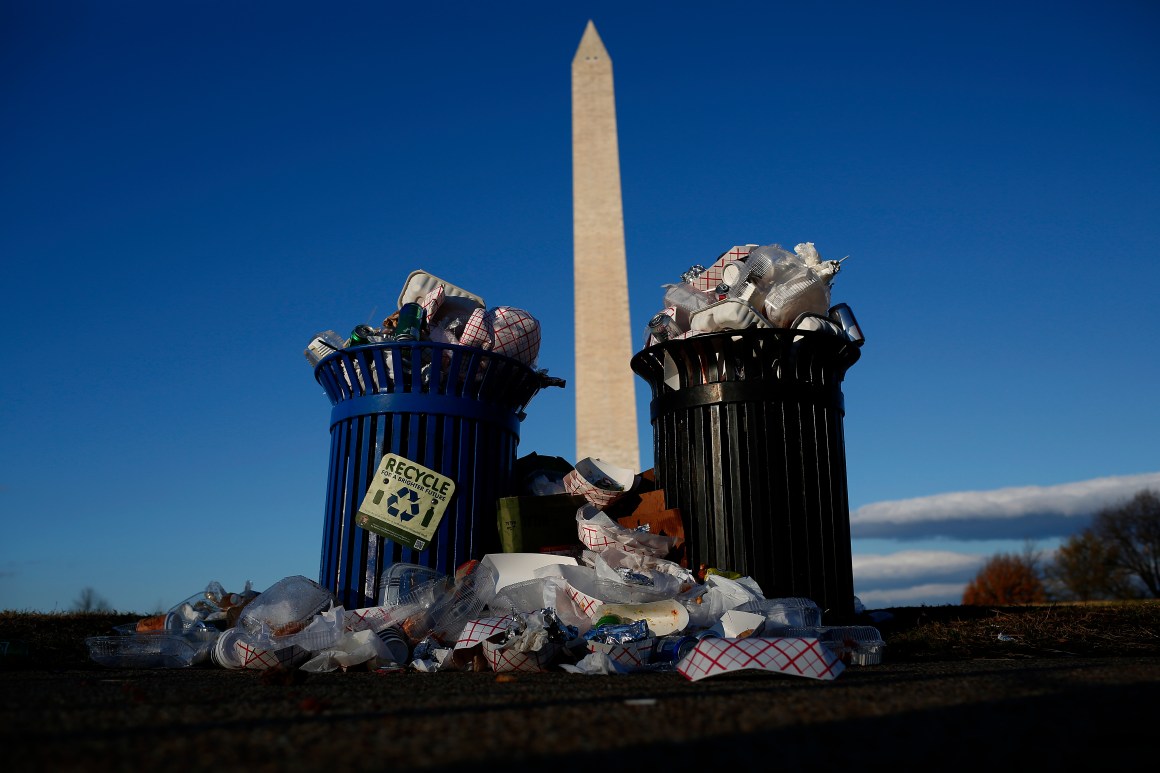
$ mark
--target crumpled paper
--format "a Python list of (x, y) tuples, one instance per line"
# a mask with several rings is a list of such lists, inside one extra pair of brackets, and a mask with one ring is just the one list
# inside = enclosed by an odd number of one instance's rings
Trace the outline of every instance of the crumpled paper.
[(610, 547), (598, 553), (585, 551), (584, 558), (591, 561), (598, 579), (646, 587), (670, 598), (688, 590), (696, 583), (692, 572), (676, 563), (648, 554), (629, 552), (617, 547)]
[(622, 527), (601, 510), (590, 504), (584, 504), (577, 512), (578, 538), (588, 549), (598, 553), (609, 548), (615, 548), (630, 553), (638, 553), (662, 558), (672, 550), (678, 541), (678, 537), (666, 536)]
[(340, 639), (332, 648), (316, 652), (312, 658), (300, 666), (301, 670), (317, 673), (333, 671), (342, 668), (347, 668), (367, 662), (374, 658), (390, 659), (390, 654), (386, 646), (373, 631), (364, 630), (347, 634)]

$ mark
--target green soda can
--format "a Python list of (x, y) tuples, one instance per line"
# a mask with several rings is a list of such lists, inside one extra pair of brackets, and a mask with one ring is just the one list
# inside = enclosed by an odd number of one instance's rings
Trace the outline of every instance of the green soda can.
[(412, 302), (403, 305), (400, 309), (394, 337), (396, 341), (419, 341), (423, 339), (423, 334), (427, 329), (427, 323), (426, 310), (421, 304)]

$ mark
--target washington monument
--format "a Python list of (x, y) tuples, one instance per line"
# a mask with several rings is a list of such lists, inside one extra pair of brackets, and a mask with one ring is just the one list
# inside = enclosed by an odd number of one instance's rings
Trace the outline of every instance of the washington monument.
[(577, 461), (592, 456), (636, 472), (640, 470), (634, 376), (628, 364), (633, 352), (628, 299), (626, 257), (612, 63), (592, 21), (588, 22), (572, 63), (572, 114), (576, 391), (576, 417)]

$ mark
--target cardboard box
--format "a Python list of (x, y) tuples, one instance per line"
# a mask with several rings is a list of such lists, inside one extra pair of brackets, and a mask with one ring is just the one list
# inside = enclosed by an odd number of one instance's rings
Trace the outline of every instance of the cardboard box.
[[(543, 552), (576, 556), (582, 548), (577, 533), (576, 512), (588, 502), (582, 495), (556, 494), (544, 496), (521, 496), (500, 498), (497, 502), (497, 519), (502, 549), (504, 553)], [(608, 516), (622, 526), (633, 529), (647, 523), (651, 533), (678, 537), (680, 541), (668, 558), (686, 567), (685, 534), (679, 510), (666, 508), (663, 490), (655, 488), (655, 479), (652, 468), (640, 474), (637, 487), (604, 510)]]
[(539, 552), (557, 553), (573, 549), (579, 550), (576, 517), (577, 510), (588, 501), (581, 495), (556, 494), (544, 496), (524, 496), (500, 498), (497, 502), (497, 520), (502, 550), (506, 553)]

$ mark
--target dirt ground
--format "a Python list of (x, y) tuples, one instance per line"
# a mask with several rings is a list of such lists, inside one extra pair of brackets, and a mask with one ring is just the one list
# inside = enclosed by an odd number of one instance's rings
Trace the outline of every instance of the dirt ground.
[[(747, 671), (691, 683), (673, 672), (586, 677), (557, 672), (502, 678), (493, 673), (415, 673), (337, 672), (274, 680), (260, 672), (199, 667), (173, 670), (112, 670), (88, 662), (76, 632), (103, 633), (114, 618), (57, 621), (59, 630), (37, 633), (46, 623), (6, 614), (0, 621), (0, 640), (17, 643), (16, 652), (0, 659), (0, 739), (8, 771), (154, 769), (172, 766), (252, 771), (310, 771), (333, 767), (420, 770), (538, 766), (664, 770), (689, 768), (736, 769), (738, 765), (794, 770), (849, 763), (878, 768), (920, 763), (955, 770), (1018, 765), (1072, 765), (1083, 756), (1096, 753), (1102, 767), (1151, 757), (1154, 706), (1160, 694), (1160, 651), (1150, 645), (1156, 630), (1131, 628), (1151, 618), (1122, 620), (1118, 629), (1135, 631), (1129, 640), (1105, 624), (1066, 622), (1057, 611), (945, 611), (923, 608), (882, 623), (887, 653), (881, 666), (852, 666), (830, 683)], [(43, 646), (19, 646), (52, 641), (60, 648), (46, 663)]]

